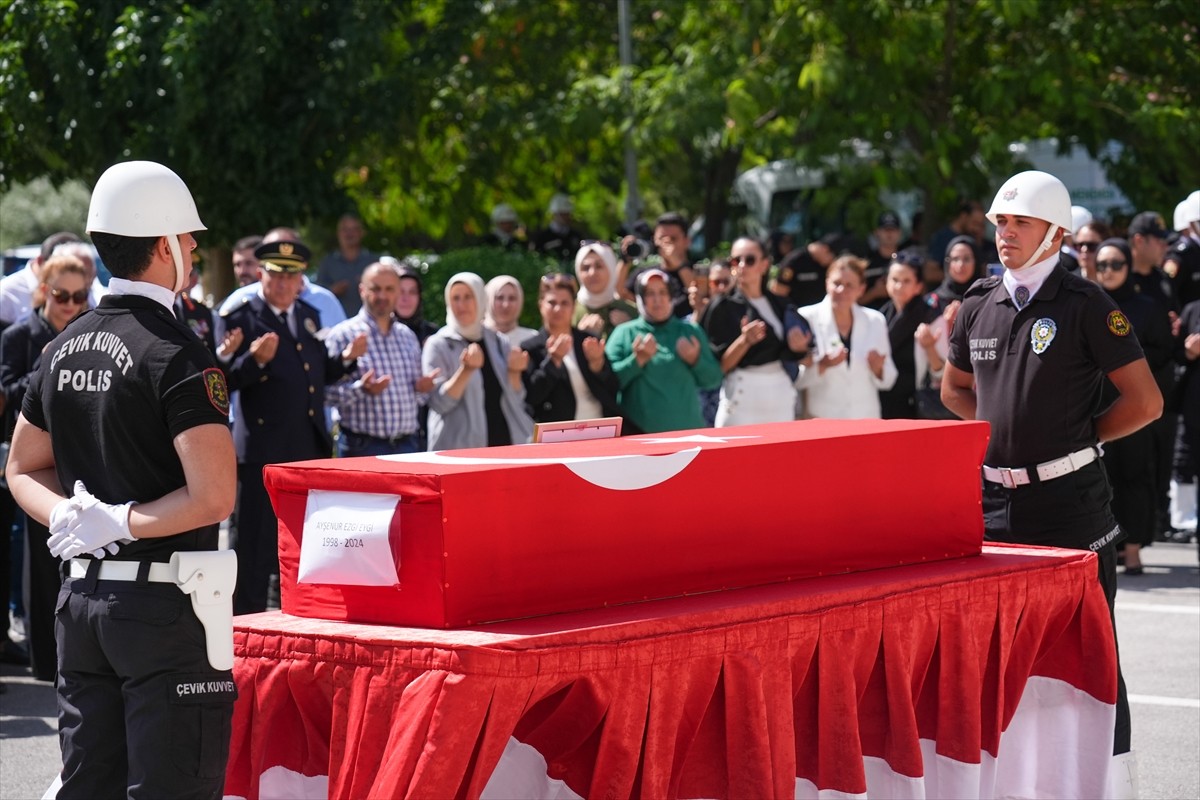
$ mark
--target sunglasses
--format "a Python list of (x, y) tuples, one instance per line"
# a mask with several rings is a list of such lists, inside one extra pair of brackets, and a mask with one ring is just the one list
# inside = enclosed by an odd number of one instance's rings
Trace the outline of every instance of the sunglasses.
[(709, 283), (713, 286), (720, 287), (729, 286), (731, 283), (731, 279), (719, 278), (717, 279), (711, 279)]
[(1105, 261), (1097, 261), (1096, 266), (1096, 270), (1099, 272), (1103, 272), (1111, 270), (1116, 271), (1125, 268), (1128, 262), (1124, 260), (1107, 260)]
[(754, 254), (748, 254), (743, 256), (732, 256), (728, 259), (730, 266), (740, 266), (753, 267), (758, 263), (759, 257)]
[(73, 293), (64, 289), (56, 288), (50, 288), (49, 293), (56, 302), (65, 304), (69, 301), (77, 305), (83, 305), (88, 299), (90, 294), (88, 289), (82, 289)]
[(581, 240), (580, 245), (581, 249), (596, 246), (600, 246), (610, 251), (614, 250), (612, 244), (606, 241), (591, 239)]
[(1077, 249), (1081, 252), (1088, 252), (1097, 251), (1100, 246), (1100, 242), (1081, 241), (1076, 243)]

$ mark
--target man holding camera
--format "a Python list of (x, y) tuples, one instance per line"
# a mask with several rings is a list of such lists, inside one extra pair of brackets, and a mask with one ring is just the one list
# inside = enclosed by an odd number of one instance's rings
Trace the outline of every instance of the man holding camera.
[[(634, 300), (638, 277), (650, 269), (658, 269), (666, 274), (672, 305), (673, 317), (686, 318), (692, 311), (687, 294), (687, 290), (694, 277), (692, 266), (688, 256), (690, 242), (688, 222), (681, 214), (670, 212), (657, 217), (652, 241), (658, 255), (658, 263), (652, 263), (632, 270), (624, 284), (623, 296), (630, 301)], [(621, 252), (622, 270), (628, 271), (632, 265), (651, 254), (642, 252), (646, 245), (633, 237), (626, 237), (622, 243)]]

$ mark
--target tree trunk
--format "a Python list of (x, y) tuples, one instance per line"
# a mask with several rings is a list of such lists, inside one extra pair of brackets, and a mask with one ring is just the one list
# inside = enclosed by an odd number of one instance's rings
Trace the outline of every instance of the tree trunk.
[(219, 307), (221, 303), (235, 288), (230, 249), (221, 247), (206, 247), (199, 250), (201, 254), (201, 271), (200, 284), (203, 290), (205, 302), (215, 308)]
[(705, 244), (708, 256), (713, 254), (722, 241), (724, 225), (728, 215), (730, 194), (741, 162), (742, 149), (741, 146), (722, 152), (720, 156), (710, 163), (705, 172), (704, 203), (705, 222), (704, 227)]

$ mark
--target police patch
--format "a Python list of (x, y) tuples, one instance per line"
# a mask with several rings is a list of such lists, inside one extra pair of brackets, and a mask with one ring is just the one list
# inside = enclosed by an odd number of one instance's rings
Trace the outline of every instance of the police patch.
[(1127, 318), (1120, 310), (1112, 310), (1107, 317), (1107, 325), (1110, 332), (1119, 337), (1125, 337), (1131, 333), (1132, 327)]
[(213, 406), (221, 413), (228, 416), (230, 409), (229, 395), (224, 375), (220, 369), (214, 368), (209, 368), (202, 373), (208, 397)]
[(793, 270), (790, 268), (783, 268), (780, 273), (780, 280), (787, 282), (792, 280), (794, 276)]
[(1043, 318), (1036, 321), (1033, 326), (1031, 332), (1031, 343), (1034, 353), (1040, 355), (1049, 347), (1056, 335), (1057, 331), (1057, 324), (1051, 319), (1047, 318)]

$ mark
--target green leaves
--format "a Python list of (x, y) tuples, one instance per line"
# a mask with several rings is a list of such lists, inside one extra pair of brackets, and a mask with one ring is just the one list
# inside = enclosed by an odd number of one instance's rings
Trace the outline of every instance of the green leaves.
[[(1110, 140), (1124, 146), (1108, 155), (1112, 174), (1137, 206), (1167, 211), (1200, 180), (1194, 142), (1200, 141), (1200, 36), (1189, 0), (1080, 0), (857, 0), (835, 3), (800, 0), (630, 0), (634, 68), (619, 67), (615, 4), (566, 0), (326, 0), (92, 1), (26, 0), (6, 4), (0, 26), (0, 190), (36, 177), (93, 179), (109, 164), (123, 158), (154, 158), (175, 167), (191, 186), (216, 244), (279, 224), (302, 225), (317, 250), (333, 246), (333, 220), (350, 205), (365, 217), (373, 250), (445, 249), (471, 243), (488, 228), (488, 212), (496, 202), (511, 202), (531, 229), (544, 224), (547, 200), (558, 190), (572, 193), (581, 222), (599, 235), (614, 235), (624, 215), (624, 135), (632, 136), (647, 218), (669, 209), (707, 217), (710, 241), (718, 241), (734, 175), (754, 164), (790, 157), (814, 167), (840, 154), (839, 181), (819, 193), (818, 202), (848, 208), (852, 220), (871, 219), (877, 190), (921, 190), (930, 199), (932, 223), (962, 195), (986, 198), (1012, 164), (1009, 142), (1048, 136), (1079, 143), (1099, 155)], [(852, 169), (851, 142), (873, 154)]]

